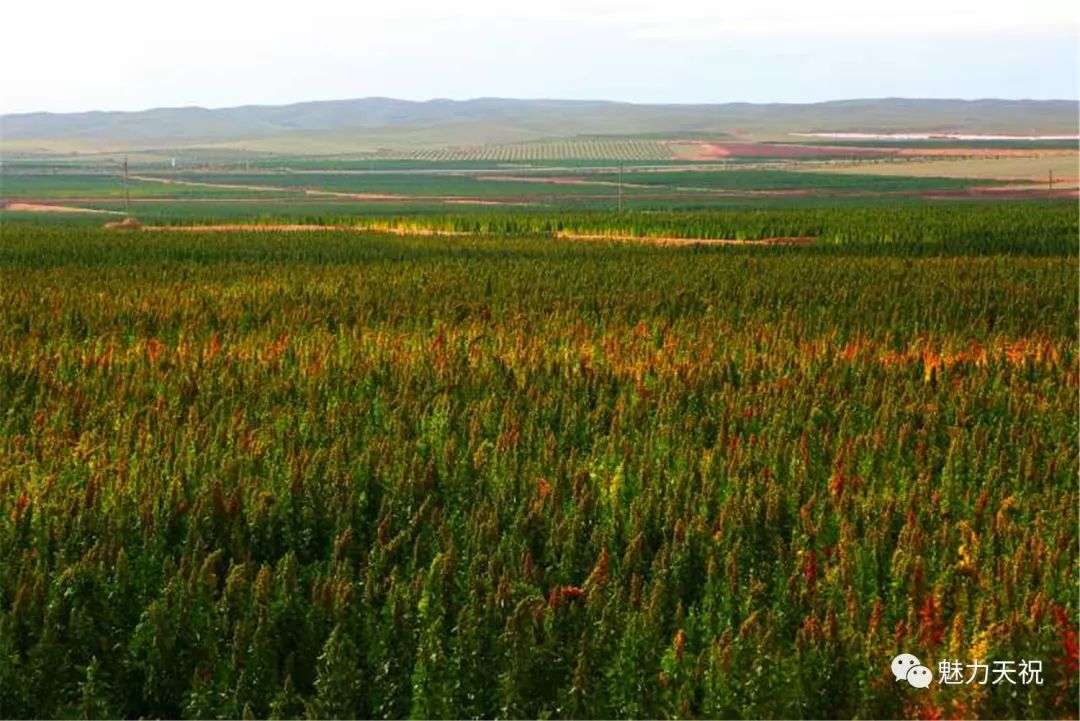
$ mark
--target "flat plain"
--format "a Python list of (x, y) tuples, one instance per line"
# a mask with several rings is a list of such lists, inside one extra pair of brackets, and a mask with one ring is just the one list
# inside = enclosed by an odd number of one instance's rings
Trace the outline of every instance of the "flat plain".
[[(117, 156), (5, 159), (0, 185), (0, 717), (775, 717), (1036, 718), (1076, 715), (1077, 658), (1078, 263), (1075, 189), (1048, 190), (1004, 173), (950, 172), (940, 164), (995, 162), (971, 144), (911, 144), (915, 161), (879, 144), (862, 153), (817, 141), (800, 145), (699, 138), (517, 143), (514, 152), (308, 156), (133, 156), (126, 191)], [(897, 683), (888, 665), (898, 652), (914, 653), (937, 674), (940, 662), (1042, 661), (1043, 684), (940, 684), (921, 691)], [(1007, 162), (1043, 162), (1047, 148), (1024, 147)], [(131, 228), (102, 227), (130, 214)], [(912, 163), (933, 173), (893, 172)]]

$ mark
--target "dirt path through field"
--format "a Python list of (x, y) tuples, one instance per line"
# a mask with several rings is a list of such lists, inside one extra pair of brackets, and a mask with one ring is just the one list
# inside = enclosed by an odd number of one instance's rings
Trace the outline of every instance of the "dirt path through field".
[(465, 198), (446, 198), (441, 201), (447, 204), (459, 205), (496, 206), (532, 206), (537, 204), (529, 201), (510, 201), (487, 199)]
[(142, 226), (138, 230), (153, 232), (169, 232), (173, 231), (186, 232), (249, 232), (253, 231), (262, 232), (290, 232), (324, 230), (354, 230), (346, 226), (314, 224), (222, 224), (220, 225), (172, 225)]
[(310, 196), (340, 198), (358, 200), (390, 201), (395, 200), (405, 200), (410, 199), (410, 196), (396, 194), (374, 193), (363, 193), (319, 190), (304, 188), (304, 194)]
[(726, 246), (749, 246), (753, 247), (776, 246), (806, 246), (811, 245), (816, 241), (815, 237), (805, 236), (775, 237), (751, 240), (747, 239), (715, 239), (665, 236), (661, 237), (625, 235), (595, 234), (586, 234), (558, 231), (553, 236), (560, 239), (587, 241), (604, 241), (631, 242), (673, 246), (711, 245)]
[(321, 224), (241, 224), (172, 225), (155, 225), (141, 226), (139, 230), (153, 232), (171, 232), (169, 231), (218, 233), (225, 232), (291, 232), (314, 231), (339, 231), (369, 233), (381, 233), (397, 235), (434, 236), (463, 236), (471, 233), (422, 227), (393, 227)]
[(225, 189), (242, 190), (261, 192), (286, 192), (289, 188), (270, 186), (238, 184), (215, 183), (196, 181), (191, 181), (140, 175), (132, 175), (129, 179), (134, 180), (171, 185)]
[[(620, 183), (616, 181), (587, 180), (583, 178), (559, 176), (536, 177), (526, 176), (494, 175), (490, 176), (477, 176), (476, 180), (483, 181), (530, 183), (562, 185), (619, 187)], [(620, 184), (626, 188), (643, 188), (650, 189), (662, 188), (666, 186), (660, 185), (645, 184), (624, 182)]]
[[(199, 181), (191, 181), (140, 175), (131, 177), (131, 179), (173, 185), (238, 190), (285, 193), (299, 191), (310, 197), (367, 201), (430, 201), (449, 204), (504, 205), (524, 205), (528, 203), (487, 199), (475, 199), (452, 196), (424, 196), (384, 193), (335, 191), (293, 186), (276, 186), (218, 183)], [(172, 200), (170, 199), (154, 199), (158, 200)]]
[(408, 196), (398, 194), (345, 192), (283, 186), (275, 186), (194, 181), (138, 175), (130, 179), (171, 185), (251, 191), (258, 192), (272, 192), (283, 193), (301, 191), (306, 195), (363, 200), (395, 200), (408, 199)]
[(96, 214), (125, 215), (120, 211), (105, 210), (64, 205), (58, 205), (39, 203), (11, 202), (3, 206), (2, 209), (12, 211), (42, 213), (65, 213)]

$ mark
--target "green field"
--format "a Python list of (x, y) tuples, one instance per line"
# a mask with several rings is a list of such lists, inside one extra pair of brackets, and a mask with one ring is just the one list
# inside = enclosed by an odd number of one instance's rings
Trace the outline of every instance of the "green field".
[(420, 160), (443, 161), (478, 160), (482, 161), (515, 162), (542, 160), (661, 160), (670, 159), (674, 154), (670, 145), (660, 140), (621, 138), (571, 138), (546, 141), (536, 141), (524, 143), (493, 145), (482, 145), (470, 148), (429, 150), (412, 153), (411, 157)]
[(331, 173), (305, 172), (301, 173), (274, 173), (260, 174), (230, 173), (226, 175), (202, 174), (183, 174), (176, 179), (200, 182), (238, 183), (287, 188), (303, 188), (348, 193), (397, 194), (408, 196), (491, 197), (495, 196), (530, 197), (549, 195), (611, 194), (616, 188), (601, 186), (569, 186), (530, 181), (528, 175), (513, 175), (520, 180), (511, 184), (505, 182), (489, 181), (475, 174), (417, 173)]
[(925, 192), (975, 187), (992, 184), (993, 181), (936, 177), (905, 177), (894, 175), (874, 175), (872, 171), (849, 175), (828, 175), (790, 170), (748, 169), (676, 171), (645, 171), (591, 174), (588, 179), (618, 182), (620, 178), (624, 183), (666, 187), (712, 190), (750, 191), (799, 190), (820, 193), (851, 193), (878, 194), (896, 192)]
[[(80, 173), (76, 172), (26, 173), (0, 172), (0, 198), (15, 200), (58, 199), (94, 199), (109, 198), (122, 199), (124, 195), (124, 181), (121, 173)], [(289, 191), (270, 193), (224, 187), (192, 186), (177, 185), (131, 179), (128, 184), (128, 191), (131, 198), (176, 199), (199, 198), (232, 198), (237, 199), (287, 196)], [(228, 179), (219, 179), (218, 183), (228, 183)]]
[[(861, 166), (863, 173), (802, 172), (802, 168), (820, 169), (813, 159), (776, 166), (776, 161), (761, 163), (745, 158), (723, 163), (578, 161), (567, 160), (509, 164), (481, 161), (442, 162), (410, 160), (364, 160), (276, 158), (258, 161), (267, 167), (212, 166), (200, 169), (175, 170), (155, 164), (133, 164), (128, 183), (129, 209), (125, 204), (122, 172), (110, 164), (86, 162), (69, 166), (60, 162), (26, 161), (5, 165), (0, 175), (0, 217), (16, 221), (16, 212), (2, 209), (11, 203), (49, 204), (127, 213), (145, 223), (212, 222), (216, 219), (243, 220), (289, 219), (307, 221), (317, 217), (436, 213), (485, 205), (517, 212), (580, 212), (618, 209), (653, 212), (786, 207), (805, 208), (895, 204), (937, 193), (966, 194), (1005, 181), (962, 177), (899, 177), (890, 165)], [(931, 164), (914, 164), (922, 172)]]
[[(1076, 207), (1068, 202), (798, 208), (700, 212), (446, 212), (362, 219), (325, 213), (317, 218), (468, 232), (434, 237), (351, 232), (122, 232), (80, 217), (61, 223), (9, 213), (0, 226), (0, 717), (483, 717), (1048, 718), (1075, 714), (1077, 682), (1078, 412)], [(938, 660), (1042, 660), (1044, 684), (901, 687), (888, 668), (899, 651), (914, 653), (936, 673)], [(556, 231), (712, 238), (816, 237), (810, 247), (672, 247), (552, 239)]]

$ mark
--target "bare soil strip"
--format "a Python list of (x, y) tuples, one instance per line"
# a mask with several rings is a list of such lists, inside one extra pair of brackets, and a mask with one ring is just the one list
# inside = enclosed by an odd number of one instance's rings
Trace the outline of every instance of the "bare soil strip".
[(159, 232), (179, 231), (184, 232), (292, 232), (315, 231), (341, 231), (367, 233), (380, 233), (397, 235), (428, 236), (459, 236), (470, 235), (466, 232), (445, 230), (426, 227), (393, 227), (317, 224), (209, 224), (207, 225), (150, 225), (140, 227), (142, 231)]
[(206, 182), (182, 180), (139, 175), (131, 175), (130, 179), (139, 181), (159, 183), (169, 185), (176, 185), (211, 188), (242, 190), (261, 192), (276, 192), (280, 193), (290, 190), (288, 188), (269, 186), (238, 184), (214, 183)]
[[(160, 226), (143, 226), (140, 230), (155, 232), (179, 231), (184, 232), (249, 232), (351, 231), (356, 232), (379, 233), (407, 236), (467, 236), (470, 232), (445, 230), (428, 227), (367, 226), (315, 224), (224, 224), (216, 225)], [(558, 231), (552, 236), (559, 239), (582, 241), (629, 242), (669, 246), (733, 246), (756, 247), (779, 246), (807, 246), (815, 243), (816, 237), (775, 237), (752, 240), (742, 239), (718, 239), (683, 237), (664, 237), (600, 234), (587, 234)]]
[(535, 205), (535, 203), (524, 201), (510, 201), (486, 199), (458, 198), (447, 198), (442, 201), (447, 204), (488, 206), (530, 206)]
[(212, 188), (281, 193), (300, 190), (307, 196), (311, 197), (365, 201), (430, 201), (453, 204), (496, 205), (524, 205), (528, 203), (520, 203), (492, 200), (462, 198), (442, 196), (417, 196), (387, 193), (348, 192), (283, 186), (247, 185), (183, 180), (139, 175), (141, 176), (131, 176), (132, 179), (165, 184)]
[(817, 238), (811, 236), (793, 237), (775, 237), (752, 240), (744, 239), (716, 239), (681, 237), (660, 237), (627, 235), (585, 234), (557, 231), (553, 236), (562, 239), (588, 241), (604, 241), (631, 242), (672, 246), (714, 245), (721, 246), (805, 246), (812, 245)]
[(396, 194), (372, 193), (358, 193), (335, 191), (331, 191), (312, 189), (304, 189), (305, 194), (311, 196), (318, 196), (340, 198), (359, 200), (374, 200), (378, 201), (385, 200), (389, 201), (410, 199), (411, 196)]
[(874, 156), (881, 157), (896, 154), (896, 149), (840, 146), (826, 146), (803, 144), (774, 144), (738, 142), (678, 141), (667, 141), (676, 150), (675, 159), (696, 161), (721, 160), (732, 157), (772, 158), (776, 159), (830, 156), (848, 157), (853, 156)]
[(124, 215), (124, 212), (99, 209), (86, 208), (64, 205), (58, 205), (39, 203), (11, 202), (3, 206), (3, 209), (13, 211), (43, 213), (76, 213), (95, 214)]
[[(494, 175), (488, 176), (477, 176), (476, 180), (483, 181), (529, 183), (561, 185), (590, 186), (619, 187), (620, 183), (613, 181), (587, 180), (582, 178), (558, 176), (554, 177)], [(661, 188), (665, 186), (625, 182), (620, 185), (626, 188)]]
[(994, 187), (975, 188), (964, 190), (928, 192), (919, 194), (918, 197), (928, 199), (943, 200), (963, 198), (978, 198), (1002, 200), (1049, 199), (1080, 199), (1080, 189), (1075, 186), (1062, 188), (1055, 187), (1053, 191), (1048, 190), (1046, 186)]
[(346, 226), (314, 224), (222, 224), (220, 225), (150, 225), (141, 227), (141, 231), (160, 232), (178, 231), (183, 232), (233, 232), (242, 231), (247, 232), (251, 231), (270, 232), (291, 232), (321, 230), (354, 230)]
[(904, 156), (976, 157), (980, 158), (1027, 157), (1035, 157), (1042, 158), (1068, 155), (1075, 152), (1070, 150), (1035, 148), (974, 148), (970, 147), (938, 148), (913, 148), (900, 148), (897, 155)]
[(254, 185), (182, 180), (178, 179), (136, 175), (130, 177), (135, 180), (165, 184), (198, 187), (280, 193), (301, 190), (307, 195), (333, 197), (361, 200), (397, 200), (406, 199), (410, 196), (394, 194), (372, 193), (360, 193), (344, 192), (282, 186)]

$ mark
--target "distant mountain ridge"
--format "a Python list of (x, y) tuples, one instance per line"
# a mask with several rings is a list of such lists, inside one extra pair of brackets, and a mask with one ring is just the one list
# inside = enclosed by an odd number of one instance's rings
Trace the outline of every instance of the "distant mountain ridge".
[(1071, 100), (1009, 100), (859, 99), (806, 104), (635, 104), (610, 101), (482, 98), (462, 101), (448, 100), (412, 101), (376, 97), (350, 100), (313, 101), (286, 105), (254, 105), (215, 109), (194, 107), (154, 109), (134, 112), (32, 113), (0, 115), (0, 148), (86, 147), (160, 148), (226, 144), (238, 148), (250, 141), (266, 147), (278, 138), (294, 143), (311, 136), (331, 145), (338, 139), (384, 147), (515, 142), (584, 135), (740, 133), (757, 134), (801, 132), (918, 132), (939, 131), (1021, 134), (1076, 134), (1080, 102)]

